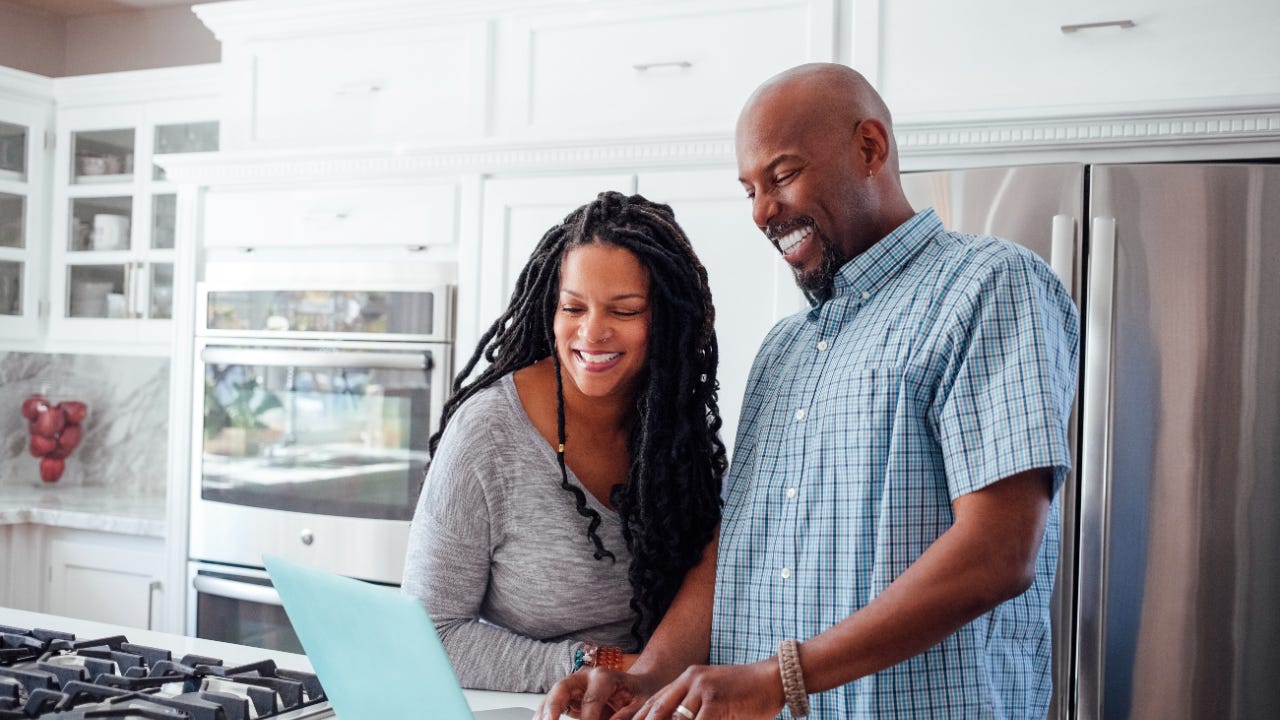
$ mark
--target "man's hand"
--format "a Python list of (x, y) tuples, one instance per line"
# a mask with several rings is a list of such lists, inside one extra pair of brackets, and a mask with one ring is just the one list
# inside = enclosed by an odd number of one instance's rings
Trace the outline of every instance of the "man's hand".
[(780, 674), (776, 658), (745, 665), (727, 666), (692, 666), (670, 684), (663, 688), (643, 703), (633, 715), (624, 712), (613, 716), (618, 719), (655, 720), (713, 720), (719, 718), (735, 718), (768, 720), (778, 715), (784, 705), (784, 697)]
[(606, 720), (610, 718), (630, 718), (659, 684), (647, 675), (638, 675), (602, 668), (594, 668), (574, 673), (557, 682), (545, 696), (537, 716), (541, 720), (555, 720), (564, 714), (584, 720)]

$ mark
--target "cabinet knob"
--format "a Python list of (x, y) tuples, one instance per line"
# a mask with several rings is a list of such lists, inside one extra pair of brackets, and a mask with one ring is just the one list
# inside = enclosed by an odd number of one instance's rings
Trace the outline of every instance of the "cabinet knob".
[(309, 546), (313, 544), (314, 540), (314, 533), (309, 529), (303, 529), (300, 534), (300, 539), (303, 545)]

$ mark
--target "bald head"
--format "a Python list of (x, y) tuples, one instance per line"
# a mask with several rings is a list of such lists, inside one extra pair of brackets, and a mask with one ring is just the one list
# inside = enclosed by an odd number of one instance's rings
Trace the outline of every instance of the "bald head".
[(862, 74), (847, 66), (834, 63), (809, 63), (785, 70), (762, 83), (749, 98), (739, 116), (737, 134), (740, 142), (750, 135), (763, 133), (773, 136), (797, 137), (815, 133), (843, 142), (849, 139), (860, 121), (870, 118), (878, 121), (886, 131), (890, 154), (886, 162), (896, 174), (897, 168), (896, 144), (893, 140), (891, 115), (883, 100)]

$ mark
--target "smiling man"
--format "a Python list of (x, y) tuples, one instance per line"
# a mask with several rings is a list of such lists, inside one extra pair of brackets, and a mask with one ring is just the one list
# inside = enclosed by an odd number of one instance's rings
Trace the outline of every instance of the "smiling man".
[(743, 110), (735, 134), (740, 176), (756, 224), (790, 265), (813, 307), (776, 325), (762, 344), (749, 378), (718, 544), (689, 575), (669, 612), (629, 674), (599, 669), (565, 678), (546, 698), (544, 715), (565, 709), (584, 718), (770, 718), (782, 713), (830, 718), (1044, 718), (1051, 694), (1049, 602), (1058, 552), (1057, 492), (1070, 465), (1066, 431), (1076, 383), (1078, 315), (1066, 289), (1041, 258), (1007, 241), (946, 231), (932, 209), (915, 212), (902, 194), (889, 110), (861, 75), (842, 65), (815, 64), (792, 69), (761, 85)]

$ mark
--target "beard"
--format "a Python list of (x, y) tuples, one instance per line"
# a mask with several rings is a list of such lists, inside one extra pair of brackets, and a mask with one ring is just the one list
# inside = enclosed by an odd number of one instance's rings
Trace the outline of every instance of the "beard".
[(797, 266), (792, 268), (797, 285), (812, 303), (820, 304), (830, 299), (834, 291), (834, 277), (846, 261), (839, 252), (824, 236), (815, 233), (813, 240), (819, 243), (821, 251), (821, 259), (817, 267), (810, 271), (805, 271)]

